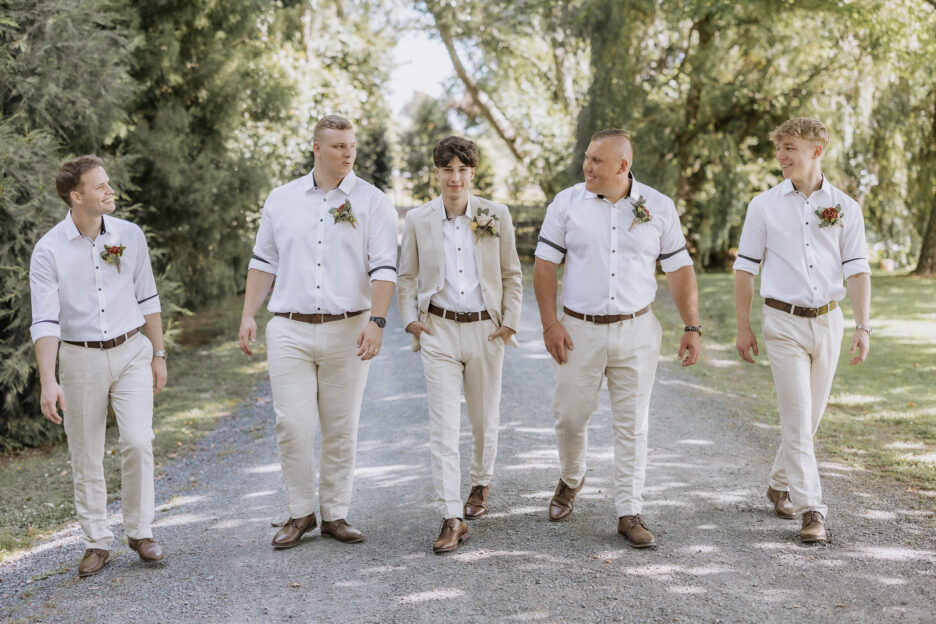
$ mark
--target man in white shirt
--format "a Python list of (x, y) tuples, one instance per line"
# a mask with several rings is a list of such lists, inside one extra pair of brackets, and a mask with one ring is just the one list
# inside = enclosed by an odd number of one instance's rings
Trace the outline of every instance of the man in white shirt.
[[(479, 159), (477, 146), (471, 141), (455, 136), (441, 140), (433, 150), (435, 173), (442, 196), (407, 213), (402, 238), (398, 295), (398, 304), (406, 331), (413, 335), (413, 350), (421, 350), (429, 406), (433, 483), (443, 520), (439, 536), (432, 546), (435, 553), (450, 552), (469, 536), (464, 520), (485, 516), (496, 454), (504, 344), (512, 341), (519, 322), (522, 298), (522, 276), (511, 218), (506, 206), (471, 195), (471, 184)], [(460, 491), (459, 434), (462, 386), (472, 431), (473, 447), (470, 475), (471, 491), (463, 507)]]
[[(153, 397), (166, 384), (167, 372), (159, 302), (144, 235), (140, 227), (109, 215), (115, 210), (114, 193), (100, 159), (89, 154), (63, 163), (56, 177), (57, 192), (69, 207), (68, 215), (37, 242), (30, 261), (30, 281), (33, 323), (30, 329), (35, 348), (41, 384), (41, 410), (46, 419), (64, 425), (72, 463), (76, 510), (87, 548), (77, 570), (81, 578), (99, 573), (107, 562), (113, 535), (108, 528), (106, 515), (107, 495), (103, 467), (107, 406), (112, 406), (118, 425), (122, 475), (121, 485), (122, 511), (129, 545), (146, 563), (163, 559), (162, 547), (153, 540), (154, 495), (152, 438)], [(60, 358), (58, 383), (55, 372), (57, 354)]]
[(323, 522), (321, 533), (347, 543), (362, 542), (365, 534), (347, 523), (351, 494), (360, 408), (370, 360), (379, 353), (385, 319), (395, 286), (397, 215), (388, 197), (377, 188), (356, 177), (352, 169), (356, 154), (356, 141), (350, 121), (336, 115), (326, 115), (315, 125), (313, 147), (315, 165), (310, 174), (272, 190), (264, 206), (248, 275), (239, 339), (241, 350), (252, 356), (251, 342), (256, 340), (255, 314), (273, 286), (268, 309), (275, 314), (266, 327), (268, 364), (276, 418), (276, 431), (290, 518), (273, 539), (274, 548), (297, 546), (303, 534), (317, 527), (314, 503), (317, 482), (313, 442), (317, 422), (322, 431), (319, 489), (319, 503)]
[(797, 118), (786, 121), (771, 134), (785, 181), (754, 198), (749, 205), (734, 266), (737, 325), (737, 349), (740, 357), (751, 364), (758, 353), (757, 341), (749, 323), (755, 276), (762, 269), (760, 294), (764, 297), (762, 330), (777, 391), (782, 440), (770, 474), (767, 494), (777, 516), (793, 519), (802, 514), (801, 540), (806, 543), (824, 543), (827, 508), (823, 503), (813, 439), (827, 403), (841, 347), (844, 320), (838, 302), (845, 296), (844, 277), (856, 324), (849, 352), (855, 355), (850, 364), (863, 363), (869, 351), (870, 268), (866, 256), (864, 225), (861, 208), (854, 200), (829, 183), (821, 171), (821, 160), (830, 137), (824, 125), (815, 119)]
[[(676, 306), (686, 326), (677, 355), (685, 367), (696, 363), (701, 345), (696, 278), (674, 204), (668, 197), (636, 181), (631, 173), (633, 150), (628, 132), (611, 128), (596, 133), (588, 146), (583, 167), (585, 182), (560, 192), (548, 208), (535, 253), (534, 284), (547, 349), (556, 362), (556, 386), (553, 405), (560, 462), (560, 479), (549, 508), (550, 521), (566, 520), (572, 512), (575, 497), (584, 484), (588, 418), (595, 409), (603, 378), (607, 377), (611, 401), (614, 438), (614, 498), (619, 532), (635, 547), (655, 547), (657, 542), (642, 518), (642, 493), (646, 470), (649, 402), (661, 344), (662, 328), (649, 308), (657, 289), (655, 266), (659, 259)], [(556, 318), (557, 269), (565, 258), (562, 295), (563, 319)]]

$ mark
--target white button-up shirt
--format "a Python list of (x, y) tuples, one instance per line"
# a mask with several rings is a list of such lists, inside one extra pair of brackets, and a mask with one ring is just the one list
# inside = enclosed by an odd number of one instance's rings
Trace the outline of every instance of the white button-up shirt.
[[(249, 267), (275, 275), (276, 279), (268, 307), (271, 312), (293, 312), (307, 314), (338, 314), (370, 308), (370, 280), (396, 281), (397, 215), (388, 197), (377, 188), (349, 172), (337, 188), (325, 192), (315, 185), (314, 170), (305, 176), (274, 189), (268, 197), (262, 211), (260, 226)], [(336, 222), (328, 210), (340, 206), (349, 200), (356, 223)]]
[[(31, 256), (30, 279), (32, 314), (31, 337), (34, 342), (48, 335), (70, 341), (101, 341), (111, 339), (143, 326), (145, 315), (160, 312), (160, 304), (143, 231), (133, 223), (104, 214), (101, 231), (94, 241), (80, 233), (69, 211), (64, 219), (45, 234), (36, 245)], [(106, 246), (125, 246), (118, 266), (101, 258)]]
[(439, 214), (442, 224), (445, 271), (445, 283), (443, 289), (431, 297), (430, 302), (437, 306), (456, 312), (478, 312), (486, 309), (483, 298), (474, 255), (474, 239), (471, 228), (471, 222), (474, 217), (469, 199), (466, 214), (449, 219), (446, 214), (443, 200), (438, 199)]
[[(670, 272), (692, 264), (675, 207), (671, 199), (631, 177), (631, 189), (629, 195), (615, 203), (587, 190), (583, 182), (559, 193), (547, 209), (535, 253), (536, 257), (558, 264), (566, 257), (561, 299), (563, 306), (580, 313), (601, 315), (634, 313), (654, 301), (657, 285), (655, 274), (656, 261), (660, 260), (664, 272)], [(634, 224), (634, 202), (642, 196), (651, 220)]]
[[(757, 196), (750, 202), (743, 227), (734, 269), (757, 275), (762, 266), (761, 295), (798, 306), (819, 307), (831, 301), (839, 301), (847, 294), (842, 280), (858, 273), (870, 273), (865, 241), (864, 221), (860, 206), (851, 198), (823, 178), (821, 188), (807, 197), (795, 188), (789, 179)], [(815, 213), (837, 205), (841, 207), (840, 222), (834, 226), (820, 227), (821, 219)]]

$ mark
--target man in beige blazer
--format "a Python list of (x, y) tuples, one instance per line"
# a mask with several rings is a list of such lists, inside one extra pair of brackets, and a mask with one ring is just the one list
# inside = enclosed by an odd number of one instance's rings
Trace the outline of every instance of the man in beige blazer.
[[(505, 343), (515, 346), (522, 299), (522, 278), (511, 217), (506, 207), (469, 194), (478, 160), (477, 145), (461, 137), (449, 137), (437, 143), (432, 156), (442, 196), (406, 214), (402, 240), (398, 284), (398, 304), (404, 326), (413, 336), (413, 351), (421, 350), (429, 410), (433, 482), (443, 519), (439, 537), (432, 546), (435, 553), (452, 551), (468, 536), (464, 519), (480, 518), (487, 512), (487, 498), (496, 454), (502, 367)], [(462, 385), (472, 431), (473, 449), (470, 471), (471, 491), (463, 507), (460, 491), (459, 430)]]

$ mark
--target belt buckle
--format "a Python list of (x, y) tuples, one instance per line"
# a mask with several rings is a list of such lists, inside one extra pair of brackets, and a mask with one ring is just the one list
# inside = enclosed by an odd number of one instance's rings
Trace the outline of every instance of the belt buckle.
[(466, 322), (470, 319), (466, 318), (468, 317), (468, 313), (454, 312), (453, 311), (454, 316), (454, 320), (457, 322)]

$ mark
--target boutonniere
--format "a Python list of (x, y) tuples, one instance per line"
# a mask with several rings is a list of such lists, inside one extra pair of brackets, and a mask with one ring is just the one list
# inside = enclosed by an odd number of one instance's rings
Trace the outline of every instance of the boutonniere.
[(356, 230), (356, 218), (352, 212), (350, 199), (346, 201), (338, 207), (332, 208), (328, 211), (334, 218), (334, 223), (346, 222), (350, 223)]
[(120, 273), (120, 265), (121, 257), (126, 247), (120, 244), (119, 240), (113, 239), (108, 243), (106, 243), (103, 250), (100, 255), (103, 260), (110, 264), (114, 264)]
[(489, 210), (482, 208), (478, 208), (477, 213), (471, 223), (471, 229), (479, 236), (499, 237), (499, 232), (496, 226), (496, 220), (499, 218), (494, 215), (490, 214)]
[(629, 232), (638, 224), (646, 223), (651, 221), (651, 216), (646, 206), (646, 199), (642, 196), (638, 196), (636, 200), (632, 200), (634, 218), (628, 230)]
[(842, 209), (840, 203), (820, 210), (815, 211), (816, 216), (820, 218), (819, 228), (830, 227), (836, 225), (842, 225), (841, 215)]

